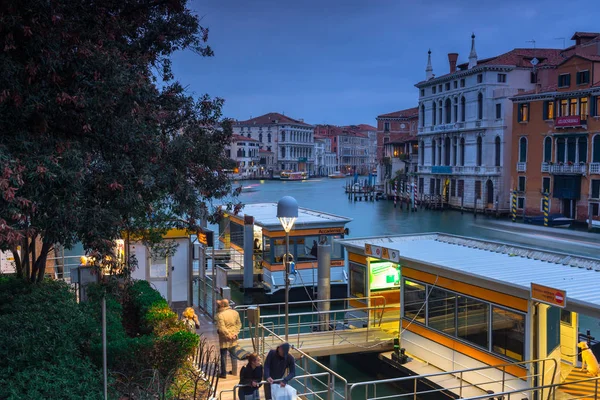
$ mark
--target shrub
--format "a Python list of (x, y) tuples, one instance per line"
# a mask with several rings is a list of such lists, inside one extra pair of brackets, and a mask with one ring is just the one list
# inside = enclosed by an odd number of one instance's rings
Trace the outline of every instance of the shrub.
[(81, 310), (68, 286), (62, 282), (46, 281), (33, 285), (17, 278), (1, 278), (0, 283), (0, 331), (2, 335), (2, 344), (0, 348), (0, 399), (102, 399), (102, 373), (91, 361), (88, 355), (90, 343), (93, 335), (93, 320)]

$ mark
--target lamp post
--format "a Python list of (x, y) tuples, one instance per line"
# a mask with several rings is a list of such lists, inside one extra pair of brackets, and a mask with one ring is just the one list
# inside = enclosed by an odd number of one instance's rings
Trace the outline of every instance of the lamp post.
[(293, 226), (298, 216), (298, 205), (296, 200), (290, 196), (285, 196), (280, 199), (277, 205), (277, 216), (286, 234), (284, 261), (285, 271), (285, 340), (288, 341), (289, 327), (289, 280), (290, 266), (288, 258), (289, 252), (289, 233)]

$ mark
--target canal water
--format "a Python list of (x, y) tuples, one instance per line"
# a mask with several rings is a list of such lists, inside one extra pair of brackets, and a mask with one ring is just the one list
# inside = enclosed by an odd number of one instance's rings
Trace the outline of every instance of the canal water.
[[(523, 232), (519, 223), (515, 224), (478, 215), (475, 219), (472, 213), (456, 211), (433, 211), (422, 209), (415, 213), (399, 207), (395, 208), (392, 201), (383, 201), (370, 202), (350, 200), (343, 190), (347, 180), (322, 178), (305, 181), (286, 181), (268, 180), (235, 182), (235, 186), (252, 186), (255, 191), (241, 193), (240, 200), (245, 204), (267, 202), (276, 202), (285, 195), (293, 196), (300, 206), (352, 218), (352, 222), (347, 225), (349, 229), (349, 237), (357, 237), (432, 232), (441, 232), (524, 245), (587, 256), (600, 257), (599, 243), (600, 235), (582, 235), (574, 240), (565, 240), (562, 230), (545, 231), (538, 233), (529, 231)], [(384, 378), (382, 364), (375, 354), (368, 355), (334, 356), (321, 361), (352, 382), (371, 380)], [(598, 320), (583, 316), (580, 320), (580, 331), (585, 332), (588, 328), (596, 338), (600, 338), (600, 328)], [(390, 387), (379, 389), (378, 395), (389, 395), (400, 392), (400, 388)], [(241, 293), (232, 293), (234, 300), (241, 299)]]

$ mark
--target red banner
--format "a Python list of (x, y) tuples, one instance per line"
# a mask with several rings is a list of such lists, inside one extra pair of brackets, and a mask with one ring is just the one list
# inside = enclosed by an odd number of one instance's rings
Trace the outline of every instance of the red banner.
[(557, 117), (555, 121), (555, 126), (558, 127), (565, 127), (580, 126), (581, 124), (581, 120), (580, 116), (563, 116), (561, 117)]

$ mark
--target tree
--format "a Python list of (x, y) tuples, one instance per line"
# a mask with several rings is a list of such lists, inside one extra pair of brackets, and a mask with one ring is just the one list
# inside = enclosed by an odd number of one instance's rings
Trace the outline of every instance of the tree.
[(228, 163), (223, 150), (231, 135), (230, 122), (222, 120), (221, 109), (224, 100), (203, 96), (195, 101), (174, 78), (169, 57), (176, 51), (190, 50), (201, 56), (212, 56), (213, 52), (207, 44), (208, 32), (186, 6), (187, 0), (108, 0), (83, 2), (76, 0), (7, 0), (0, 3), (0, 124), (2, 138), (0, 145), (0, 249), (14, 251), (18, 274), (33, 281), (42, 280), (47, 257), (56, 243), (69, 248), (80, 241), (87, 251), (99, 258), (111, 253), (113, 241), (125, 231), (157, 237), (156, 233), (183, 223), (194, 230), (202, 218), (217, 220), (223, 211), (212, 203), (217, 198), (230, 209), (241, 207), (230, 197), (231, 187), (221, 168)]

